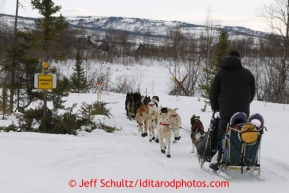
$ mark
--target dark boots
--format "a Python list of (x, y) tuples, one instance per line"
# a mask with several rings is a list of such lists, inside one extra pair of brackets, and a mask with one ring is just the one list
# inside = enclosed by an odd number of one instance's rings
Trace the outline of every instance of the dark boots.
[(219, 170), (220, 164), (221, 163), (217, 162), (215, 163), (211, 163), (209, 166), (212, 170), (217, 171)]

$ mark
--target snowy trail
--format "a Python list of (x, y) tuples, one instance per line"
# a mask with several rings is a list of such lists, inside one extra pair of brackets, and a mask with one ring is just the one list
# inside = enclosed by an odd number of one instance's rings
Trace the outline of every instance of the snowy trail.
[[(193, 154), (190, 153), (191, 149), (191, 143), (190, 139), (189, 134), (181, 132), (182, 137), (180, 141), (176, 144), (172, 144), (171, 148), (171, 152), (172, 156), (171, 160), (166, 160), (165, 156), (160, 155), (159, 148), (159, 144), (152, 144), (149, 146), (145, 144), (150, 142), (148, 142), (148, 138), (142, 138), (139, 136), (135, 136), (134, 142), (139, 143), (145, 140), (144, 144), (139, 147), (145, 146), (150, 148), (149, 150), (145, 150), (149, 155), (153, 154), (148, 152), (152, 151), (155, 157), (154, 159), (157, 165), (163, 166), (163, 169), (176, 175), (180, 176), (180, 179), (194, 179), (198, 180), (202, 179), (219, 180), (223, 180), (222, 178), (212, 175), (202, 171), (199, 167), (197, 157)], [(282, 188), (280, 187), (289, 186), (284, 182), (289, 179), (287, 170), (289, 165), (283, 162), (278, 162), (274, 159), (269, 159), (261, 153), (262, 169), (261, 176), (267, 181), (261, 186), (265, 186), (267, 190), (274, 190)], [(233, 176), (234, 178), (231, 185), (234, 186), (240, 183), (248, 183), (248, 190), (253, 187), (258, 187), (260, 182), (246, 174), (242, 174), (238, 171), (229, 171)], [(205, 119), (209, 120), (211, 115), (210, 113), (202, 114)], [(185, 119), (183, 118), (184, 124), (186, 118), (188, 121), (191, 114), (186, 114)], [(132, 125), (132, 130), (137, 131), (136, 125)], [(247, 189), (245, 185), (240, 192), (244, 192), (244, 188)], [(267, 133), (264, 137), (271, 137)], [(273, 185), (267, 183), (269, 182), (276, 183)], [(208, 121), (204, 122), (205, 128)], [(189, 124), (185, 124), (185, 127), (188, 128)], [(188, 110), (184, 110), (184, 112), (191, 112)], [(185, 102), (186, 98), (181, 99)], [(172, 100), (170, 97), (168, 101)], [(126, 121), (130, 122), (129, 120)]]
[[(121, 193), (133, 192), (150, 193), (148, 192), (167, 193), (176, 191), (174, 187), (151, 188), (139, 187), (140, 180), (169, 181), (175, 180), (194, 181), (210, 183), (211, 181), (222, 182), (223, 178), (205, 172), (200, 169), (197, 158), (194, 154), (190, 153), (192, 147), (189, 133), (180, 132), (181, 140), (177, 143), (171, 143), (171, 158), (167, 158), (161, 151), (158, 143), (150, 142), (148, 137), (141, 137), (135, 120), (130, 121), (126, 117), (124, 107), (125, 95), (113, 93), (103, 94), (103, 100), (107, 102), (113, 116), (109, 119), (102, 116), (97, 117), (95, 121), (101, 121), (121, 129), (112, 134), (99, 130), (95, 130), (91, 133), (81, 132), (78, 136), (42, 134), (38, 133), (8, 133), (0, 132), (0, 192), (19, 193), (60, 193), (102, 192), (106, 193), (115, 192)], [(179, 188), (177, 191), (182, 193), (201, 192), (228, 192), (241, 193), (254, 191), (258, 193), (285, 192), (289, 189), (289, 165), (287, 161), (288, 142), (287, 138), (289, 133), (284, 124), (287, 118), (287, 111), (284, 116), (279, 109), (284, 109), (282, 105), (265, 106), (255, 101), (253, 105), (253, 111), (257, 113), (259, 108), (265, 119), (268, 130), (263, 136), (261, 152), (261, 174), (266, 182), (261, 182), (245, 174), (233, 171), (233, 178), (228, 187), (216, 188)], [(178, 107), (182, 120), (184, 128), (190, 128), (189, 121), (192, 114), (200, 115), (206, 129), (211, 116), (211, 112), (199, 112), (203, 104), (197, 98), (187, 97), (176, 97), (160, 95), (160, 106)], [(132, 188), (107, 188), (101, 187), (100, 179), (117, 181), (130, 180), (139, 185)], [(81, 101), (88, 103), (95, 101), (95, 94), (71, 94), (66, 103), (72, 104), (77, 101), (81, 106)], [(97, 187), (80, 188), (83, 179), (87, 181), (98, 178)], [(275, 119), (270, 120), (273, 111), (277, 111), (284, 118), (279, 125)], [(69, 186), (69, 180), (75, 180), (78, 185), (73, 188)]]

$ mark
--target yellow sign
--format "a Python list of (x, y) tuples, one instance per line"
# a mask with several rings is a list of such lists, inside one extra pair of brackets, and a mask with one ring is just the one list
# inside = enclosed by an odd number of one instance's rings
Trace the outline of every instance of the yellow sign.
[(41, 89), (52, 89), (53, 87), (53, 76), (51, 75), (38, 75), (38, 88)]
[(48, 68), (50, 66), (48, 62), (44, 62), (43, 66), (44, 68)]

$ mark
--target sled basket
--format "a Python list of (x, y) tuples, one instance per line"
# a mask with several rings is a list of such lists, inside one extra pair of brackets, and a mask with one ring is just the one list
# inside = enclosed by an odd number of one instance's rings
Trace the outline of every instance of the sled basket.
[[(264, 126), (264, 122), (263, 117), (259, 114), (254, 114), (247, 119), (244, 119), (244, 113), (238, 112), (232, 116), (230, 123), (228, 124), (226, 133), (223, 139), (223, 148), (224, 150), (222, 158), (222, 162), (226, 168), (235, 168), (239, 169), (243, 171), (243, 167), (246, 167), (246, 170), (259, 170), (260, 162), (260, 149), (261, 139), (263, 132)], [(241, 117), (243, 118), (238, 120), (238, 125), (231, 121), (236, 120), (236, 117)], [(260, 123), (260, 125), (253, 123), (253, 119), (257, 119)]]

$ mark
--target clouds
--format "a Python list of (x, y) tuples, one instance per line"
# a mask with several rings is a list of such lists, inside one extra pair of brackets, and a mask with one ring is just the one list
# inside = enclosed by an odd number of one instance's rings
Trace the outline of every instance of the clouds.
[(88, 9), (82, 8), (69, 8), (62, 11), (63, 16), (64, 15), (71, 16), (90, 16), (96, 14), (96, 13)]

